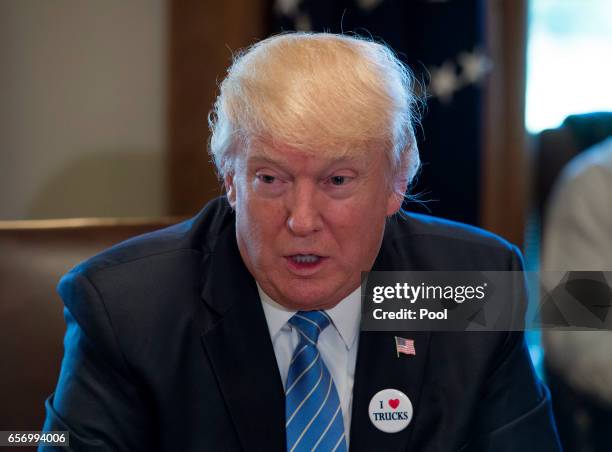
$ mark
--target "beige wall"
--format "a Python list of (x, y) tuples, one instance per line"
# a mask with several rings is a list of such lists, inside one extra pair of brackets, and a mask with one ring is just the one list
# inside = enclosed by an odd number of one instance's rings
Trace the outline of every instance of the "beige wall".
[(0, 0), (0, 220), (89, 216), (156, 216), (166, 213), (166, 184), (164, 167), (166, 131), (166, 1), (160, 0)]

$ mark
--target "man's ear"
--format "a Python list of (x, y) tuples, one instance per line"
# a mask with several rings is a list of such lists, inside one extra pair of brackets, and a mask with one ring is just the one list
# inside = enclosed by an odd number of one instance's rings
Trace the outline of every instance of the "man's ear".
[(224, 180), (224, 184), (228, 201), (233, 210), (235, 209), (236, 201), (236, 189), (234, 181), (234, 173), (230, 173), (225, 176)]
[(391, 185), (391, 192), (388, 199), (387, 212), (387, 216), (390, 216), (396, 213), (401, 207), (405, 198), (404, 195), (408, 187), (408, 174), (407, 176), (409, 161), (409, 153), (403, 153), (400, 164), (400, 169), (394, 177), (394, 179)]
[(393, 190), (389, 195), (387, 202), (387, 208), (386, 215), (391, 216), (398, 212), (402, 205), (404, 197)]

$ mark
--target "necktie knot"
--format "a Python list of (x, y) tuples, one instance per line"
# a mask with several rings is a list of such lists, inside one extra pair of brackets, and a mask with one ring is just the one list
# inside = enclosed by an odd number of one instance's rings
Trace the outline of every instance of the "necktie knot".
[(299, 311), (289, 319), (289, 323), (296, 328), (301, 334), (301, 339), (309, 341), (316, 345), (319, 335), (330, 323), (330, 317), (323, 311)]

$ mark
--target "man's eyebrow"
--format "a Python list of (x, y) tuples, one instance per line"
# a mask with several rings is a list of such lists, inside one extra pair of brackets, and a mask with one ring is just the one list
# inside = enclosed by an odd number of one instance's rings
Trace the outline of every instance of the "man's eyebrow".
[(253, 156), (249, 156), (247, 160), (250, 163), (261, 163), (278, 164), (282, 164), (282, 162), (279, 162), (268, 157), (264, 154), (258, 154)]
[(273, 159), (269, 157), (264, 154), (256, 154), (258, 155), (250, 156), (247, 160), (247, 166), (259, 165), (263, 164), (273, 166), (287, 172), (284, 162)]
[[(292, 173), (287, 161), (274, 159), (268, 156), (263, 151), (249, 156), (246, 163), (248, 169), (254, 170), (253, 166), (265, 165), (269, 165), (285, 173), (290, 174)], [(345, 165), (349, 165), (352, 167), (359, 160), (354, 156), (341, 155), (339, 156), (328, 158), (324, 168), (321, 168), (321, 171), (329, 171), (330, 169), (339, 170), (338, 166)], [(367, 172), (367, 168), (363, 171)]]

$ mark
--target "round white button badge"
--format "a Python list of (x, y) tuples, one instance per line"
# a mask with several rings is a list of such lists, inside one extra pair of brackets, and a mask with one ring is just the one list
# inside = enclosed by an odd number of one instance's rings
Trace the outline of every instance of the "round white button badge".
[(371, 400), (369, 406), (369, 413), (370, 419), (373, 425), (380, 430), (387, 433), (396, 433), (406, 428), (411, 421), (413, 414), (413, 407), (409, 398), (401, 391), (394, 389), (384, 389), (375, 394)]

